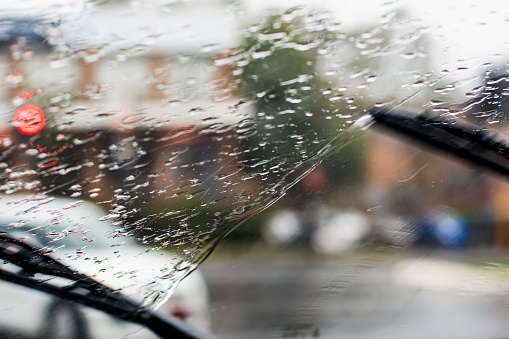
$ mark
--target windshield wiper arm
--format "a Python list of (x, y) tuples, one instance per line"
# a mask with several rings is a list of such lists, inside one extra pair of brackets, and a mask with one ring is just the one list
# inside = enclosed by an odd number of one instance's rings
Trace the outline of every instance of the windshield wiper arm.
[[(13, 271), (12, 266), (0, 265), (0, 279), (21, 285), (50, 294), (59, 298), (100, 310), (123, 320), (137, 323), (145, 326), (163, 338), (172, 337), (179, 338), (210, 339), (215, 338), (211, 335), (203, 333), (183, 322), (170, 316), (148, 309), (137, 302), (84, 274), (78, 272), (54, 259), (37, 248), (20, 240), (9, 237), (5, 232), (0, 232), (0, 259), (16, 265), (19, 269)], [(62, 285), (57, 283), (56, 278), (62, 278), (72, 281)], [(47, 279), (36, 278), (36, 274), (48, 275)]]
[(509, 140), (506, 136), (494, 131), (468, 122), (436, 115), (426, 112), (417, 113), (399, 108), (384, 108), (372, 107), (366, 111), (374, 120), (376, 124), (381, 125), (397, 133), (440, 150), (444, 151), (469, 162), (475, 166), (480, 166), (509, 178)]

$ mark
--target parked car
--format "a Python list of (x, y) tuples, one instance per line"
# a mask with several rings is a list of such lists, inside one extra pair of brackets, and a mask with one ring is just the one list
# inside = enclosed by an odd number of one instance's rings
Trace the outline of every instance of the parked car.
[(305, 210), (296, 210), (288, 209), (277, 211), (274, 214), (269, 220), (265, 229), (264, 236), (267, 242), (282, 245), (303, 243), (308, 242), (312, 249), (318, 253), (337, 253), (346, 252), (362, 243), (362, 241), (368, 238), (370, 231), (370, 226), (368, 218), (360, 212), (354, 211), (344, 211), (325, 206), (319, 206)]
[[(63, 263), (82, 273), (86, 273), (101, 282), (140, 302), (146, 299), (147, 285), (153, 285), (155, 275), (176, 259), (170, 253), (149, 251), (136, 242), (132, 236), (119, 236), (119, 227), (115, 228), (111, 219), (104, 218), (105, 212), (99, 207), (91, 202), (61, 197), (15, 195), (0, 195), (0, 226), (4, 233), (28, 243), (40, 247)], [(153, 336), (148, 330), (141, 330), (140, 326), (119, 321), (108, 315), (88, 308), (79, 307), (66, 301), (56, 299), (37, 291), (28, 291), (24, 288), (7, 283), (0, 283), (0, 297), (3, 301), (0, 308), (0, 332), (11, 333), (9, 329), (14, 329), (19, 335), (50, 338), (103, 338), (120, 337), (132, 333), (129, 337), (145, 338)], [(207, 286), (200, 272), (196, 271), (184, 279), (183, 283), (177, 287), (172, 297), (157, 305), (162, 312), (184, 320), (193, 326), (205, 331), (210, 331), (209, 308)], [(138, 264), (133, 265), (133, 257)]]

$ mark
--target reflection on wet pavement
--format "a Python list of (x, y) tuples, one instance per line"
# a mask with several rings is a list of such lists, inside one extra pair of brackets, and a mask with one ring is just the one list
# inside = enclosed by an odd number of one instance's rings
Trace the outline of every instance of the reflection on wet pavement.
[(396, 254), (394, 258), (364, 265), (358, 263), (365, 260), (333, 260), (316, 257), (308, 258), (301, 256), (289, 261), (255, 261), (247, 254), (228, 261), (212, 261), (204, 266), (204, 273), (210, 288), (214, 332), (222, 338), (427, 338), (499, 338), (509, 333), (509, 325), (506, 320), (509, 310), (509, 305), (504, 298), (509, 289), (508, 270), (501, 267), (491, 271), (487, 265), (478, 264), (482, 258), (458, 254), (424, 255), (411, 252)]

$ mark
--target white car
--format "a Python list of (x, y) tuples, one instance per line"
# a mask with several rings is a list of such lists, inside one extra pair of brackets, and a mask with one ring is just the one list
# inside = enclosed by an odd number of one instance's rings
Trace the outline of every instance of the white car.
[[(153, 251), (138, 244), (133, 238), (112, 225), (112, 221), (104, 217), (106, 213), (93, 203), (69, 198), (40, 196), (0, 195), (0, 226), (8, 235), (53, 252), (51, 255), (66, 265), (76, 269), (142, 303), (150, 305), (154, 299), (159, 300), (153, 304), (161, 311), (185, 320), (191, 325), (206, 332), (210, 330), (209, 306), (207, 287), (203, 278), (199, 271), (192, 272), (175, 290), (171, 298), (165, 297), (165, 292), (171, 287), (172, 281), (166, 277), (179, 258), (168, 253)], [(27, 331), (22, 335), (50, 338), (113, 338), (126, 336), (130, 338), (149, 338), (152, 334), (140, 326), (119, 321), (101, 312), (71, 304), (51, 297), (40, 292), (27, 290), (13, 284), (0, 282), (0, 335), (11, 328)]]

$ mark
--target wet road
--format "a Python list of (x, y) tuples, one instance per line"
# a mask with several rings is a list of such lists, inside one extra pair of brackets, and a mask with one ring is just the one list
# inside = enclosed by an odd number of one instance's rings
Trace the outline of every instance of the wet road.
[(232, 261), (206, 264), (203, 270), (211, 292), (213, 329), (216, 334), (223, 338), (424, 338), (509, 338), (509, 298), (507, 292), (509, 288), (503, 275), (495, 278), (484, 275), (484, 269), (456, 263), (443, 259), (415, 257), (382, 263), (363, 260), (352, 263), (311, 260), (298, 260), (291, 262), (249, 262), (245, 257)]

